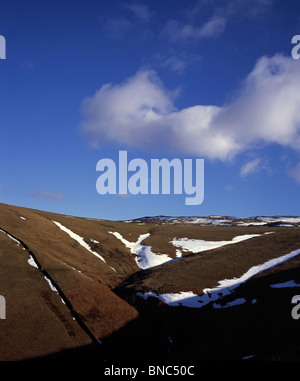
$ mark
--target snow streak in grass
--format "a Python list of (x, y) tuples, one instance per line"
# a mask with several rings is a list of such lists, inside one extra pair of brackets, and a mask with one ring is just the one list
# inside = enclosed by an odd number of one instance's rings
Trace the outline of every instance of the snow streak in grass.
[(232, 244), (246, 240), (255, 237), (262, 235), (260, 234), (253, 234), (249, 235), (243, 235), (234, 237), (231, 241), (209, 241), (194, 239), (182, 238), (178, 239), (174, 238), (171, 242), (175, 247), (180, 247), (183, 251), (196, 253), (199, 252), (216, 248), (227, 245)]
[(102, 260), (102, 261), (106, 262), (104, 258), (100, 255), (91, 249), (91, 247), (85, 242), (83, 238), (78, 235), (58, 222), (54, 221), (51, 221), (54, 223), (62, 230), (68, 234), (69, 236), (75, 240), (82, 246), (94, 255)]
[[(223, 297), (232, 293), (234, 289), (254, 276), (262, 272), (282, 263), (300, 254), (300, 249), (298, 249), (274, 259), (269, 260), (262, 264), (252, 267), (239, 278), (225, 279), (218, 282), (219, 286), (212, 288), (207, 288), (203, 290), (204, 294), (199, 296), (191, 291), (187, 292), (157, 294), (154, 292), (150, 292), (144, 293), (138, 292), (137, 295), (145, 299), (149, 297), (154, 297), (159, 299), (171, 306), (183, 306), (195, 308), (201, 308), (209, 303), (219, 300)], [(244, 299), (240, 298), (223, 306), (219, 304), (214, 303), (213, 308), (224, 308), (239, 304), (244, 303)]]
[(38, 268), (38, 267), (35, 261), (31, 255), (30, 256), (29, 260), (28, 258), (28, 263), (33, 267)]
[(16, 242), (18, 246), (21, 245), (20, 241), (19, 241), (13, 237), (12, 236), (1, 229), (0, 230), (1, 232), (5, 234), (12, 240)]
[[(18, 246), (22, 246), (21, 242), (16, 239), (9, 234), (5, 232), (1, 229), (0, 230), (0, 231), (4, 233), (11, 239), (16, 242)], [(53, 285), (51, 281), (48, 277), (44, 276), (44, 277), (48, 283), (52, 291), (58, 292), (54, 285)], [(32, 258), (31, 254), (28, 260), (29, 265), (31, 265), (33, 267), (38, 268), (38, 267), (33, 257)], [(23, 250), (27, 250), (24, 248), (23, 246)]]

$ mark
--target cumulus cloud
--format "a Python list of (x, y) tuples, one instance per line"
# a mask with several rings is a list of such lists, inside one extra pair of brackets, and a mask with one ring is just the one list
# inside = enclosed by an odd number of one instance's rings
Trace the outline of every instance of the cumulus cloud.
[(120, 85), (105, 84), (93, 96), (84, 100), (81, 107), (86, 120), (82, 124), (82, 130), (89, 138), (92, 144), (96, 145), (104, 141), (115, 142), (126, 145), (155, 150), (170, 150), (184, 152), (202, 153), (211, 158), (219, 156), (224, 158), (234, 145), (230, 138), (221, 131), (209, 129), (213, 119), (220, 109), (214, 106), (197, 106), (179, 110), (175, 108), (173, 101), (173, 94), (166, 91), (154, 71), (143, 70)]
[(223, 108), (218, 117), (218, 123), (229, 129), (242, 144), (259, 143), (274, 143), (298, 149), (300, 141), (300, 95), (299, 91), (300, 79), (300, 67), (296, 61), (289, 57), (278, 54), (270, 58), (264, 56), (258, 61), (253, 70), (248, 76), (245, 81), (239, 97), (233, 104)]
[(143, 149), (170, 151), (186, 154), (195, 154), (202, 157), (212, 159), (228, 160), (240, 152), (265, 144), (275, 143), (298, 150), (300, 146), (300, 66), (298, 62), (289, 57), (278, 54), (272, 57), (261, 57), (245, 79), (237, 97), (229, 104), (220, 107), (213, 105), (198, 105), (181, 109), (175, 107), (174, 94), (167, 91), (155, 72), (148, 70), (142, 70), (119, 85), (105, 84), (92, 96), (83, 100), (82, 109), (84, 117), (81, 127), (83, 132), (95, 146), (105, 142), (116, 142), (122, 145), (133, 146)]

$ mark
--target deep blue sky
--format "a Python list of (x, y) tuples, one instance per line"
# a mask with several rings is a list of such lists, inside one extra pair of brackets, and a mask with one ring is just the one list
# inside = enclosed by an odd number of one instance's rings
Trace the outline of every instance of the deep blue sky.
[[(124, 219), (150, 215), (226, 215), (243, 216), (266, 215), (300, 215), (299, 193), (300, 189), (300, 103), (299, 95), (300, 61), (291, 59), (292, 37), (300, 33), (300, 5), (298, 1), (264, 0), (222, 0), (82, 1), (11, 1), (1, 3), (0, 32), (6, 39), (6, 60), (0, 60), (0, 202), (61, 213), (95, 218)], [(120, 149), (127, 149), (129, 158), (142, 158), (148, 161), (152, 158), (205, 158), (205, 200), (200, 206), (185, 206), (184, 195), (100, 196), (96, 191), (96, 163), (103, 158), (116, 158)], [(148, 112), (154, 114), (154, 122), (147, 122)]]

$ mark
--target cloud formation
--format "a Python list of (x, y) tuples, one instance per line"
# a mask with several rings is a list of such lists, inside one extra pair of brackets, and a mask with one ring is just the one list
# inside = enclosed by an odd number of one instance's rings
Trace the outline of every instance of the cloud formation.
[(178, 21), (174, 20), (169, 21), (165, 27), (164, 31), (168, 36), (171, 41), (175, 42), (179, 41), (192, 40), (198, 40), (204, 38), (213, 38), (217, 37), (222, 34), (225, 29), (226, 25), (226, 18), (218, 16), (214, 16), (206, 22), (201, 26), (195, 26), (191, 24), (180, 24)]
[(175, 106), (174, 93), (167, 91), (155, 72), (150, 70), (142, 70), (119, 85), (105, 84), (91, 97), (85, 99), (82, 104), (83, 121), (81, 127), (83, 132), (95, 147), (104, 142), (116, 142), (123, 145), (156, 151), (160, 150), (188, 154), (193, 154), (210, 159), (228, 160), (243, 151), (259, 146), (274, 143), (297, 150), (300, 146), (300, 66), (298, 62), (289, 57), (278, 54), (272, 57), (263, 57), (259, 59), (253, 69), (245, 79), (235, 100), (231, 103), (220, 107), (213, 105), (197, 105), (179, 110)]
[(241, 169), (240, 173), (242, 177), (248, 176), (250, 174), (258, 170), (259, 166), (261, 160), (258, 158), (255, 159), (250, 161), (244, 164)]

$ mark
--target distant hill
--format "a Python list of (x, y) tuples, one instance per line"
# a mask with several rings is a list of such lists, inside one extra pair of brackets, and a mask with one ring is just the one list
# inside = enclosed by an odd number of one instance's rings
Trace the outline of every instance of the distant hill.
[(243, 218), (226, 216), (179, 217), (157, 216), (124, 221), (114, 221), (75, 217), (8, 205), (0, 203), (0, 293), (6, 300), (6, 318), (0, 320), (0, 360), (78, 360), (117, 361), (129, 356), (131, 360), (198, 362), (202, 360), (300, 360), (300, 339), (299, 320), (292, 316), (293, 297), (300, 293), (300, 216), (267, 216)]

